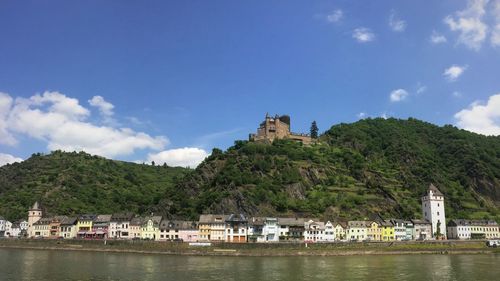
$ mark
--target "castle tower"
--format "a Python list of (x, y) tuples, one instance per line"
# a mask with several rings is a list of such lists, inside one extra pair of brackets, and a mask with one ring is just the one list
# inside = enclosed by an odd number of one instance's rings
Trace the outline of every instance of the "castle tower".
[(446, 239), (446, 224), (445, 215), (444, 200), (444, 196), (432, 183), (429, 188), (425, 194), (422, 198), (422, 208), (424, 220), (425, 219), (432, 223), (432, 236), (436, 238), (436, 235), (438, 231), (442, 238)]
[(37, 202), (36, 201), (30, 210), (29, 209), (28, 218), (28, 237), (34, 237), (34, 231), (33, 224), (35, 223), (42, 218), (42, 210), (39, 203)]

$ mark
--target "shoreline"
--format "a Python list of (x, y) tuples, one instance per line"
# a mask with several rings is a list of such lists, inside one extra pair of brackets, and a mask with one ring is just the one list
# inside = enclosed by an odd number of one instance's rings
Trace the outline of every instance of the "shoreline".
[(101, 241), (81, 241), (77, 240), (71, 241), (45, 240), (0, 240), (0, 249), (14, 249), (37, 250), (94, 252), (111, 253), (145, 254), (179, 256), (185, 256), (258, 257), (318, 256), (352, 256), (375, 255), (425, 255), (485, 254), (493, 254), (500, 253), (499, 249), (489, 248), (481, 241), (458, 241), (439, 243), (414, 243), (410, 242), (398, 243), (370, 243), (360, 244), (356, 243), (342, 244), (311, 244), (306, 248), (304, 244), (294, 244), (290, 245), (276, 244), (217, 244), (207, 247), (191, 247), (184, 243), (157, 243), (153, 242), (139, 243), (128, 243), (128, 241), (108, 241), (107, 246)]

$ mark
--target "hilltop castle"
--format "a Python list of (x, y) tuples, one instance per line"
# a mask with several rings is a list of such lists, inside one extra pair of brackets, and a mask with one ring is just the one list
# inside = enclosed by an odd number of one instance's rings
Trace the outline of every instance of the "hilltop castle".
[(265, 120), (261, 123), (258, 129), (256, 134), (249, 134), (249, 141), (266, 141), (271, 142), (275, 139), (289, 139), (301, 142), (307, 145), (312, 143), (312, 138), (306, 134), (302, 134), (294, 133), (290, 131), (290, 116), (286, 115), (278, 116), (280, 115), (275, 115), (275, 117), (270, 117), (269, 114), (266, 114)]

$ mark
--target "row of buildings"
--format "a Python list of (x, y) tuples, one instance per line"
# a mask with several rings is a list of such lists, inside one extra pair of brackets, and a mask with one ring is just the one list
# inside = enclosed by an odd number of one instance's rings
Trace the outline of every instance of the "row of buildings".
[(41, 206), (36, 202), (28, 212), (28, 221), (11, 223), (0, 217), (0, 237), (15, 237), (73, 239), (140, 239), (160, 241), (215, 242), (228, 242), (232, 243), (298, 241), (311, 242), (358, 241), (396, 241), (442, 239), (491, 239), (500, 237), (499, 226), (495, 221), (483, 220), (464, 220), (460, 219), (450, 220), (447, 227), (441, 227), (441, 223), (445, 222), (444, 205), (444, 195), (432, 184), (422, 199), (423, 220), (417, 219), (404, 220), (400, 219), (385, 219), (350, 221), (323, 221), (313, 218), (247, 217), (242, 214), (219, 215), (211, 214), (200, 215), (199, 221), (190, 221), (172, 220), (158, 216), (139, 217), (129, 213), (109, 215), (90, 215), (44, 217)]

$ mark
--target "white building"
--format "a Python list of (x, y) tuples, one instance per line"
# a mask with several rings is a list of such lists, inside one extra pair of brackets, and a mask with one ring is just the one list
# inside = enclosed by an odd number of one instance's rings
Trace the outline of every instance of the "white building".
[(77, 228), (76, 226), (77, 222), (77, 218), (75, 217), (66, 217), (62, 219), (62, 220), (59, 227), (59, 235), (65, 239), (73, 239), (77, 237)]
[(8, 221), (2, 217), (0, 217), (0, 237), (4, 237), (6, 236), (5, 231), (6, 233), (6, 225)]
[(312, 220), (309, 220), (305, 222), (304, 227), (304, 238), (306, 242), (319, 242), (324, 240), (325, 225), (324, 222)]
[(119, 214), (113, 214), (110, 220), (108, 231), (108, 238), (121, 239), (132, 239), (132, 238), (129, 234), (130, 231), (129, 226), (130, 228), (130, 223), (133, 217), (133, 213), (121, 213)]
[(323, 240), (326, 241), (335, 241), (335, 230), (333, 225), (334, 224), (329, 221), (327, 221), (324, 226), (324, 235)]
[(246, 243), (247, 241), (248, 220), (246, 218), (243, 214), (232, 214), (226, 218), (225, 223), (224, 239), (226, 242), (237, 243)]
[(369, 221), (348, 221), (347, 238), (348, 240), (357, 241), (363, 241), (367, 239), (368, 238), (367, 234), (367, 230), (371, 227), (371, 222)]
[(407, 238), (406, 227), (404, 221), (405, 220), (397, 219), (392, 219), (391, 221), (394, 226), (394, 239), (398, 241), (406, 240)]
[(499, 227), (498, 223), (494, 221), (486, 220), (474, 220), (457, 219), (449, 221), (447, 229), (448, 233), (448, 239), (458, 239), (462, 240), (473, 239), (487, 239), (500, 238)]
[(280, 231), (280, 227), (278, 223), (278, 219), (269, 217), (252, 217), (248, 223), (248, 240), (250, 241), (262, 243), (263, 242), (279, 242)]
[(446, 239), (446, 221), (445, 216), (444, 195), (431, 183), (427, 192), (422, 198), (422, 202), (423, 218), (431, 222), (432, 228), (432, 236), (438, 239), (437, 235), (440, 235), (441, 237)]

